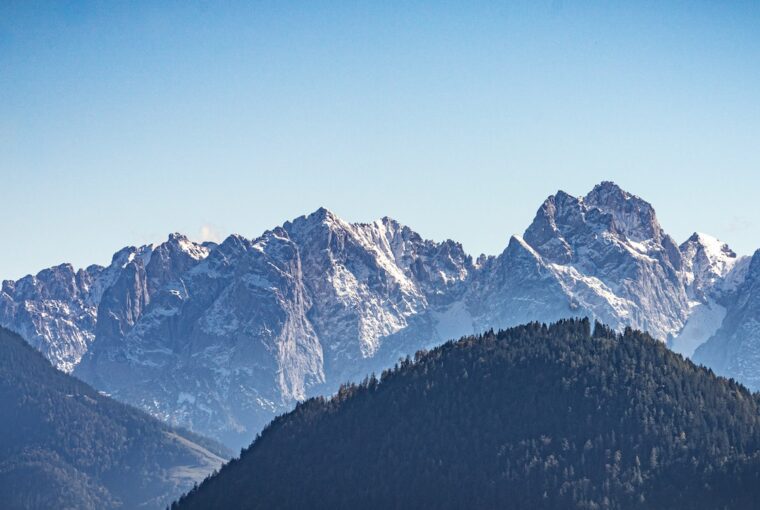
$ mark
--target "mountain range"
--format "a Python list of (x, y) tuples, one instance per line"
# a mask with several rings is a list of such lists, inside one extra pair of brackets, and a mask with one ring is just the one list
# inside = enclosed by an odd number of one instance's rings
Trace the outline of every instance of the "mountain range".
[(4, 281), (0, 295), (0, 324), (19, 333), (55, 365), (118, 399), (136, 406), (165, 421), (218, 439), (235, 448), (246, 444), (271, 418), (310, 396), (333, 393), (340, 384), (389, 367), (400, 357), (463, 335), (534, 321), (550, 322), (569, 316), (587, 316), (621, 330), (628, 326), (645, 331), (677, 351), (755, 389), (760, 388), (760, 250), (751, 257), (739, 257), (723, 243), (705, 234), (694, 234), (680, 245), (663, 230), (650, 203), (606, 181), (579, 198), (560, 191), (547, 198), (522, 236), (512, 236), (501, 255), (472, 258), (456, 241), (433, 242), (388, 217), (369, 223), (349, 223), (323, 208), (249, 239), (234, 234), (220, 243), (197, 243), (174, 233), (162, 244), (120, 249), (107, 267), (94, 265), (77, 271), (67, 263), (15, 281)]

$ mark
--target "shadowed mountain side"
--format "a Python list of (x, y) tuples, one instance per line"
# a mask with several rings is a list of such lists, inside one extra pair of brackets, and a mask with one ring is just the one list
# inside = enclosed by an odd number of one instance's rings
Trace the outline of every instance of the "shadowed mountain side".
[(0, 498), (3, 508), (43, 509), (54, 508), (100, 509), (160, 508), (218, 467), (230, 453), (213, 441), (185, 431), (172, 429), (144, 413), (100, 394), (86, 384), (57, 370), (41, 355), (16, 334), (0, 328), (0, 405), (3, 411), (0, 421)]
[(645, 334), (628, 329), (619, 335), (599, 324), (592, 333), (588, 320), (565, 320), (549, 326), (537, 323), (460, 339), (425, 353), (359, 385), (344, 385), (332, 399), (315, 398), (298, 405), (294, 411), (275, 419), (246, 451), (172, 507), (178, 509), (333, 508), (642, 508), (750, 508), (759, 495), (757, 449), (760, 444), (759, 401), (743, 387), (689, 362)]

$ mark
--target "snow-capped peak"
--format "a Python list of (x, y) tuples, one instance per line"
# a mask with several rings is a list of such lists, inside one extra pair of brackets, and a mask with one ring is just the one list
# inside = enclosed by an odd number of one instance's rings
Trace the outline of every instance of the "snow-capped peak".
[(685, 282), (696, 298), (703, 297), (706, 292), (713, 288), (717, 281), (723, 279), (735, 266), (739, 259), (734, 251), (725, 243), (712, 236), (702, 233), (696, 232), (679, 247), (683, 258)]
[(709, 259), (715, 262), (719, 262), (723, 264), (733, 264), (737, 257), (736, 253), (725, 243), (714, 237), (704, 233), (695, 232), (685, 243), (693, 243), (701, 248)]
[(300, 216), (291, 221), (285, 222), (280, 229), (290, 233), (302, 233), (297, 235), (308, 235), (306, 233), (315, 229), (322, 229), (326, 228), (332, 231), (347, 230), (351, 230), (351, 224), (341, 218), (331, 211), (321, 206), (315, 211), (307, 215)]
[(167, 244), (178, 247), (177, 248), (192, 258), (196, 260), (201, 260), (206, 258), (210, 252), (210, 248), (199, 243), (196, 243), (188, 239), (188, 237), (182, 234), (176, 232), (169, 235), (167, 240)]
[(137, 259), (140, 259), (143, 263), (143, 265), (147, 265), (154, 249), (156, 248), (156, 244), (150, 244), (137, 247), (133, 246), (124, 247), (113, 255), (110, 266), (114, 268), (118, 268), (122, 269)]
[(337, 222), (340, 223), (346, 223), (334, 213), (328, 209), (324, 207), (319, 207), (317, 210), (305, 216), (296, 219), (294, 222), (302, 219), (303, 218), (310, 222), (315, 223), (319, 223), (328, 224)]
[(585, 249), (603, 239), (612, 240), (636, 256), (659, 257), (657, 253), (666, 252), (675, 257), (670, 262), (676, 267), (680, 267), (676, 245), (662, 230), (657, 220), (654, 208), (646, 201), (625, 191), (611, 181), (603, 181), (584, 197), (575, 197), (561, 190), (546, 199), (539, 209), (533, 222), (525, 232), (524, 239), (539, 253), (555, 262), (566, 263), (578, 259), (578, 248)]

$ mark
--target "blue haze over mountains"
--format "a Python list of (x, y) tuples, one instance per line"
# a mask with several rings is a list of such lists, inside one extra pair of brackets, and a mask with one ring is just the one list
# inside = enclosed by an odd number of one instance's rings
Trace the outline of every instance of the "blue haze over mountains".
[(232, 453), (218, 443), (180, 429), (174, 429), (136, 409), (110, 399), (83, 382), (52, 367), (48, 361), (16, 334), (0, 327), (0, 404), (4, 412), (0, 423), (0, 506), (4, 509), (41, 509), (64, 508), (82, 510), (93, 510), (162, 508), (220, 466)]
[(19, 333), (55, 365), (120, 400), (136, 406), (161, 419), (220, 440), (233, 447), (245, 446), (271, 418), (309, 396), (334, 392), (339, 384), (391, 366), (398, 358), (458, 336), (534, 321), (547, 322), (570, 316), (590, 316), (621, 330), (629, 326), (646, 331), (681, 353), (755, 389), (760, 389), (760, 250), (751, 257), (738, 257), (729, 247), (708, 235), (696, 233), (681, 244), (669, 236), (659, 223), (652, 205), (605, 181), (581, 198), (560, 191), (546, 199), (522, 236), (512, 236), (501, 255), (472, 258), (456, 241), (432, 242), (388, 217), (369, 223), (348, 223), (323, 208), (267, 231), (255, 240), (233, 234), (220, 243), (194, 243), (181, 234), (172, 234), (162, 244), (120, 249), (108, 267), (92, 266), (77, 270), (67, 263), (15, 281), (4, 281), (0, 298), (0, 324)]

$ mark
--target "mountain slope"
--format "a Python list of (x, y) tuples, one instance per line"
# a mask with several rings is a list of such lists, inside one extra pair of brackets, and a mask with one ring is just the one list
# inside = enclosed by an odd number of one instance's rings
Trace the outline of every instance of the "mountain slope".
[(710, 366), (719, 374), (736, 378), (755, 390), (760, 388), (760, 251), (759, 249), (752, 258), (748, 266), (745, 278), (733, 294), (733, 300), (720, 327), (711, 338), (697, 349), (694, 356), (695, 361)]
[(50, 508), (104, 509), (111, 508), (159, 508), (221, 464), (226, 449), (193, 434), (172, 429), (139, 411), (103, 396), (82, 382), (55, 369), (18, 335), (0, 328), (0, 407), (4, 410), (0, 419), (0, 500), (5, 508), (43, 509)]
[(695, 233), (679, 247), (683, 257), (683, 276), (686, 292), (689, 299), (688, 319), (682, 330), (669, 344), (672, 349), (690, 358), (696, 349), (714, 335), (724, 321), (727, 311), (733, 308), (739, 296), (739, 286), (746, 278), (750, 258), (737, 256), (726, 244), (706, 234)]
[(333, 399), (311, 399), (273, 421), (244, 453), (173, 506), (183, 510), (206, 508), (309, 508), (317, 502), (324, 508), (668, 508), (749, 508), (759, 495), (757, 451), (760, 444), (760, 408), (757, 399), (736, 383), (720, 379), (667, 350), (663, 344), (630, 329), (620, 336), (601, 325), (591, 334), (588, 321), (562, 321), (549, 327), (537, 323), (448, 343), (382, 374), (380, 382), (372, 378), (357, 386), (344, 386)]

